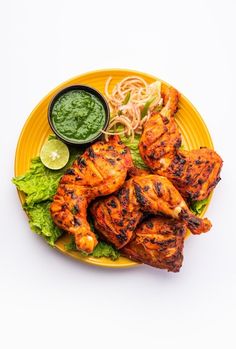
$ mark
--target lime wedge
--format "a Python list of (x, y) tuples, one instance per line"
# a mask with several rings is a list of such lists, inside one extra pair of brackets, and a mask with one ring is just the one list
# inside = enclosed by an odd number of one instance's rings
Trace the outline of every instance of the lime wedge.
[(40, 158), (43, 164), (48, 168), (54, 170), (58, 170), (64, 167), (67, 163), (69, 159), (69, 150), (67, 146), (62, 142), (58, 140), (54, 139), (46, 142), (41, 149), (40, 154)]

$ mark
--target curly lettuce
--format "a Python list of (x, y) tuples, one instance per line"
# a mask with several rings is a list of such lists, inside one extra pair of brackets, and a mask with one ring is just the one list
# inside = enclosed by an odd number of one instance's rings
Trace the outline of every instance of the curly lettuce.
[[(90, 255), (96, 258), (99, 258), (104, 257), (109, 258), (114, 261), (118, 259), (120, 255), (119, 251), (113, 247), (113, 246), (102, 241), (99, 241), (93, 252)], [(70, 240), (66, 245), (65, 243), (65, 249), (69, 251), (77, 251), (77, 250), (74, 238), (72, 236)]]
[(70, 151), (70, 158), (67, 165), (63, 169), (57, 170), (51, 170), (45, 167), (41, 161), (39, 157), (32, 159), (29, 171), (23, 175), (13, 178), (12, 182), (16, 185), (17, 189), (25, 193), (26, 195), (26, 204), (30, 207), (37, 203), (51, 199), (55, 193), (57, 189), (59, 181), (61, 177), (64, 173), (66, 168), (68, 168), (79, 154), (78, 150), (72, 149)]
[(51, 201), (47, 201), (43, 202), (37, 203), (32, 206), (29, 206), (25, 203), (24, 208), (29, 218), (29, 223), (32, 230), (33, 231), (38, 234), (45, 238), (49, 245), (54, 246), (54, 245), (57, 240), (63, 233), (63, 231), (56, 226), (53, 221), (50, 214), (49, 208)]
[(199, 215), (201, 214), (208, 202), (208, 201), (207, 197), (206, 199), (199, 201), (195, 201), (191, 202), (190, 207), (190, 209), (194, 214)]
[(120, 255), (119, 251), (116, 249), (111, 245), (106, 243), (107, 242), (100, 241), (95, 248), (92, 254), (93, 257), (98, 258), (105, 257), (109, 258), (114, 261), (118, 259)]
[(125, 137), (127, 136), (121, 136), (121, 140), (122, 140), (124, 144), (130, 148), (131, 156), (136, 167), (143, 169), (147, 169), (147, 167), (144, 162), (139, 152), (138, 143), (139, 145), (140, 137), (142, 136), (138, 135), (136, 135), (135, 134), (133, 142), (131, 142), (130, 138)]

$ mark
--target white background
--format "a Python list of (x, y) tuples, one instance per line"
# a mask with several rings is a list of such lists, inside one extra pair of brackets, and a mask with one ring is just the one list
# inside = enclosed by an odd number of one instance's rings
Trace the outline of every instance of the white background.
[[(234, 1), (154, 1), (149, 0), (141, 1), (87, 1), (29, 1), (1, 1), (1, 80), (0, 146), (1, 168), (0, 299), (0, 348), (58, 348), (62, 347), (107, 348), (235, 348), (236, 275), (235, 180), (235, 117), (235, 98), (236, 56), (235, 52), (236, 10)], [(208, 234), (189, 238), (186, 242), (184, 264), (180, 273), (173, 274), (143, 266), (125, 270), (108, 270), (85, 265), (64, 256), (49, 247), (37, 236), (31, 233), (25, 215), (22, 210), (14, 187), (10, 181), (13, 174), (14, 156), (17, 139), (29, 113), (44, 95), (62, 81), (90, 70), (111, 67), (136, 69), (155, 75), (171, 83), (187, 96), (199, 110), (210, 130), (215, 147), (224, 159), (222, 179), (216, 190), (207, 215), (213, 222), (213, 228)]]

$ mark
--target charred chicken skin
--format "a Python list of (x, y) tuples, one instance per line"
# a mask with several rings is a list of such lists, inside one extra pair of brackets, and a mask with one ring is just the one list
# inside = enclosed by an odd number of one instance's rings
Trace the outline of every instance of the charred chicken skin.
[(179, 149), (181, 145), (181, 136), (174, 119), (175, 112), (177, 111), (179, 98), (179, 93), (173, 87), (167, 87), (162, 84), (162, 94), (164, 106), (159, 113), (154, 113), (145, 124), (143, 133), (140, 140), (139, 147), (140, 153), (145, 163), (151, 168), (153, 172), (166, 177), (172, 182), (186, 200), (202, 200), (208, 197), (210, 193), (220, 180), (220, 172), (222, 165), (222, 160), (218, 154), (212, 149), (204, 148), (188, 151)]
[(190, 231), (194, 234), (199, 234), (207, 231), (212, 227), (210, 222), (207, 218), (202, 219), (194, 215), (189, 209), (181, 195), (174, 186), (167, 178), (157, 175), (143, 175), (134, 177), (125, 182), (123, 186), (116, 195), (114, 194), (106, 198), (99, 200), (92, 205), (91, 212), (94, 218), (95, 227), (103, 236), (107, 240), (113, 243), (119, 249), (125, 246), (132, 238), (135, 230), (138, 224), (145, 213), (150, 214), (163, 214), (186, 224)]
[(166, 269), (173, 272), (178, 272), (182, 266), (184, 241), (187, 228), (185, 224), (183, 224), (176, 220), (164, 217), (153, 217), (155, 218), (150, 218), (142, 222), (135, 231), (134, 239), (121, 249), (122, 256), (123, 255), (134, 261), (144, 263), (160, 269)]
[(94, 221), (95, 228), (102, 234), (103, 238), (108, 241), (112, 243), (119, 249), (126, 245), (132, 237), (135, 229), (137, 225), (143, 216), (143, 213), (140, 209), (140, 205), (136, 197), (135, 193), (135, 189), (133, 183), (133, 179), (129, 179), (117, 193), (112, 195), (106, 198), (100, 199), (94, 202), (90, 208)]
[(88, 253), (92, 252), (97, 243), (96, 235), (91, 231), (90, 226), (87, 221), (87, 208), (90, 202), (97, 197), (111, 194), (122, 186), (126, 178), (128, 169), (133, 166), (129, 149), (120, 140), (118, 136), (110, 137), (109, 142), (98, 142), (89, 147), (73, 164), (71, 168), (69, 168), (61, 179), (56, 193), (50, 208), (52, 218), (56, 225), (70, 234), (74, 235), (77, 248)]

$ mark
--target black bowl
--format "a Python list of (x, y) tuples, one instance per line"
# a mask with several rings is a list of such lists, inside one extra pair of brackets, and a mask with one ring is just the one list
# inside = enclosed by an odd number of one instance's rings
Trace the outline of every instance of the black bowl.
[(100, 138), (103, 133), (99, 132), (94, 138), (88, 140), (77, 140), (79, 141), (71, 140), (71, 141), (67, 138), (58, 133), (54, 126), (51, 118), (54, 105), (59, 98), (64, 94), (70, 91), (74, 90), (78, 90), (87, 92), (95, 96), (99, 99), (103, 106), (105, 111), (105, 122), (102, 130), (106, 130), (110, 120), (110, 112), (109, 107), (107, 102), (100, 92), (99, 92), (95, 89), (89, 86), (85, 85), (71, 85), (59, 91), (52, 99), (49, 105), (48, 110), (48, 121), (50, 126), (52, 130), (60, 140), (61, 140), (65, 143), (71, 145), (82, 145), (89, 144)]

